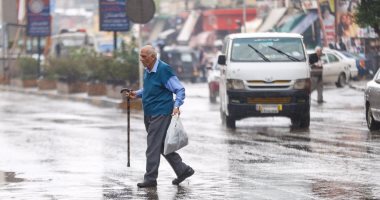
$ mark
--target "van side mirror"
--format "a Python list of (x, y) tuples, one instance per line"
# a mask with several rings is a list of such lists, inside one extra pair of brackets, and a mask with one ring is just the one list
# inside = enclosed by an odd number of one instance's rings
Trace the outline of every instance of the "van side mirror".
[(226, 56), (224, 55), (219, 55), (218, 58), (218, 64), (221, 65), (226, 65)]

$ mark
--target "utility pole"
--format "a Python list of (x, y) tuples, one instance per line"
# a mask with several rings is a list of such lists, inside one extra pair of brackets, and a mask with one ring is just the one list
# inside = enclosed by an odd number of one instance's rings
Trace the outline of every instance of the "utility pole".
[(245, 33), (246, 31), (246, 0), (243, 0), (243, 24), (242, 28), (243, 28), (242, 32)]
[(338, 6), (338, 1), (340, 0), (336, 0), (334, 1), (335, 15), (335, 22), (334, 20), (335, 28), (335, 38), (334, 36), (335, 41), (335, 45), (339, 42), (338, 37), (338, 16), (339, 18), (338, 9), (339, 11)]

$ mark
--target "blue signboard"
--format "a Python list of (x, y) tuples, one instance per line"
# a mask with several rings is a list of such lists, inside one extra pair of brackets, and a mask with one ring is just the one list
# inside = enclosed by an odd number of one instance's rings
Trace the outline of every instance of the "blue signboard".
[(126, 13), (126, 0), (99, 0), (100, 30), (103, 31), (128, 31), (129, 29), (129, 20)]
[(50, 6), (50, 0), (27, 0), (27, 35), (30, 36), (49, 36), (51, 33), (51, 27)]

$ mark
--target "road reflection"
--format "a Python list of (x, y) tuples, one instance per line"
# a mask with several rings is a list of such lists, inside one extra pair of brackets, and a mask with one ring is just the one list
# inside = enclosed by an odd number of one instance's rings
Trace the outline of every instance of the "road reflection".
[(22, 178), (18, 178), (16, 177), (16, 173), (14, 172), (1, 172), (0, 170), (0, 186), (3, 185), (5, 185), (9, 183), (17, 183), (22, 182), (25, 180)]
[(316, 196), (327, 199), (376, 199), (376, 198), (373, 194), (370, 188), (375, 187), (370, 185), (357, 183), (347, 182), (336, 181), (318, 180), (313, 180), (312, 187), (312, 191)]

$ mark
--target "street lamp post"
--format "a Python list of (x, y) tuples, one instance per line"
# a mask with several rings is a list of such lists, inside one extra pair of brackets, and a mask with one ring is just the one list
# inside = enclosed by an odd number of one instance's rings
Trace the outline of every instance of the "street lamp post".
[(242, 31), (241, 32), (245, 33), (246, 31), (246, 0), (243, 0), (243, 16)]

